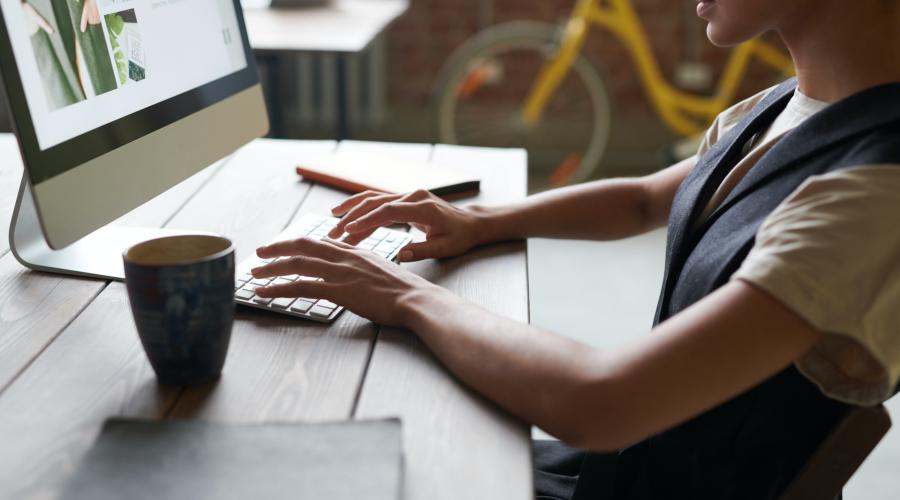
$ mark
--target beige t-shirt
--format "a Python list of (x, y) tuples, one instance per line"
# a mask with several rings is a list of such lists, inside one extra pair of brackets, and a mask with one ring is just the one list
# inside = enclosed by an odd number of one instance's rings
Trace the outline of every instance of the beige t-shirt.
[[(875, 405), (889, 398), (900, 377), (900, 203), (900, 165), (861, 165), (832, 173), (811, 177), (804, 182), (767, 217), (757, 233), (755, 245), (732, 279), (741, 279), (765, 290), (825, 334), (811, 350), (795, 362), (798, 369), (832, 398), (854, 404)], [(700, 220), (709, 215), (762, 156), (791, 129), (829, 104), (804, 96), (797, 90), (786, 108), (767, 131), (745, 148), (745, 156), (725, 179), (702, 214)], [(711, 126), (699, 150), (701, 156), (768, 93), (768, 89), (724, 111)]]

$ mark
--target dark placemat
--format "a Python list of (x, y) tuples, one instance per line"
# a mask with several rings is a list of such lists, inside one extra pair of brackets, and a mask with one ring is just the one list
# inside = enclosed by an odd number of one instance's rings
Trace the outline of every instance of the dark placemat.
[(192, 421), (150, 421), (115, 419), (106, 422), (99, 437), (66, 486), (63, 500), (169, 500), (322, 499), (341, 500), (346, 499), (397, 500), (401, 497), (402, 463), (401, 423), (397, 419), (311, 424), (283, 423), (239, 424)]

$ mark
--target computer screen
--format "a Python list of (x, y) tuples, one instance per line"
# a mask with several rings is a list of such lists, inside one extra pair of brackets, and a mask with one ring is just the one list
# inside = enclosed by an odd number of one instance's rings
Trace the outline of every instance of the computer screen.
[(228, 78), (248, 69), (248, 48), (240, 30), (235, 0), (0, 0), (3, 22), (16, 71), (3, 71), (15, 116), (33, 184), (41, 182), (174, 121), (251, 85), (256, 77)]

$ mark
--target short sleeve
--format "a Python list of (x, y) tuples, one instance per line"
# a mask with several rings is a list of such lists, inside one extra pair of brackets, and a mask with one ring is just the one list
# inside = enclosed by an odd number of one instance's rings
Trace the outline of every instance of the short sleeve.
[(796, 361), (797, 368), (832, 398), (853, 404), (875, 405), (890, 397), (900, 377), (900, 216), (900, 164), (857, 167), (808, 179), (765, 220), (758, 232), (754, 246), (732, 279), (744, 280), (766, 291), (825, 334), (807, 354)]

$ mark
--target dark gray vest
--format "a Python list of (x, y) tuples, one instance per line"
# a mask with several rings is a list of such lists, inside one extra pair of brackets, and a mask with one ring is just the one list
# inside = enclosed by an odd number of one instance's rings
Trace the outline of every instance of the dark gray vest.
[[(669, 220), (665, 276), (654, 324), (666, 320), (728, 282), (753, 246), (756, 232), (764, 219), (808, 177), (864, 164), (900, 164), (900, 83), (871, 88), (833, 104), (784, 136), (747, 174), (713, 214), (693, 232), (694, 221), (724, 178), (742, 157), (742, 148), (758, 133), (764, 132), (792, 97), (797, 81), (790, 80), (777, 87), (701, 159), (676, 192)], [(849, 406), (827, 398), (792, 366), (735, 398), (687, 422), (620, 452), (614, 474), (599, 471), (590, 456), (585, 460), (574, 498), (619, 499), (776, 499), (804, 462), (845, 413)]]

